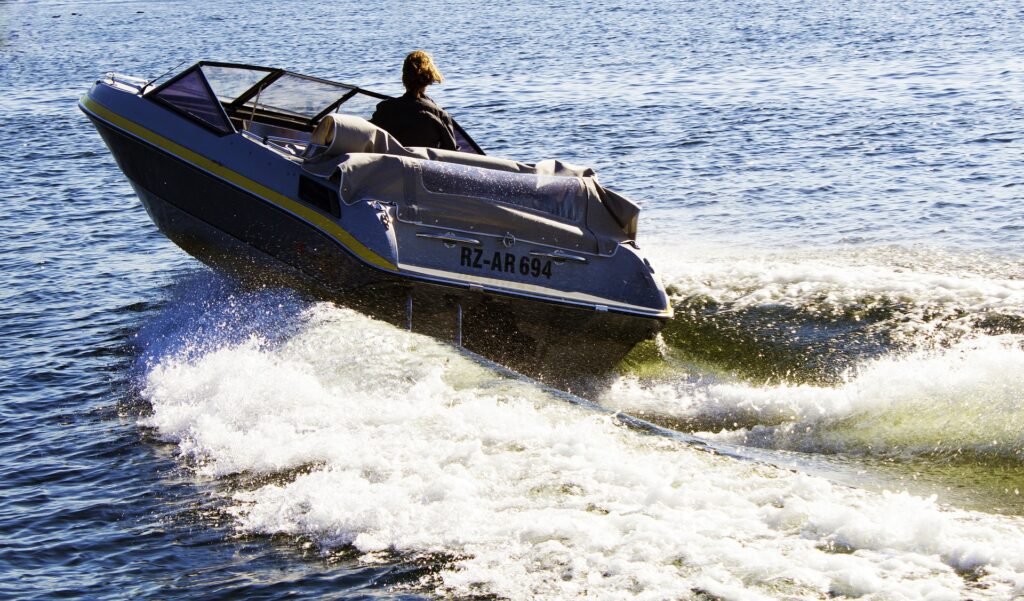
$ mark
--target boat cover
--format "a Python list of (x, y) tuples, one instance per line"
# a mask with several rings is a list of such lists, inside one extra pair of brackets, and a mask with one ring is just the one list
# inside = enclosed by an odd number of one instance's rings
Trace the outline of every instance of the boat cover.
[(510, 233), (520, 238), (581, 251), (611, 253), (619, 242), (635, 239), (639, 208), (629, 200), (599, 185), (593, 170), (552, 159), (531, 164), (461, 152), (427, 148), (403, 148), (394, 137), (364, 119), (350, 115), (331, 114), (322, 121), (311, 138), (323, 150), (306, 160), (306, 169), (337, 182), (341, 199), (348, 204), (362, 200), (377, 200), (397, 204), (399, 220), (499, 235)]

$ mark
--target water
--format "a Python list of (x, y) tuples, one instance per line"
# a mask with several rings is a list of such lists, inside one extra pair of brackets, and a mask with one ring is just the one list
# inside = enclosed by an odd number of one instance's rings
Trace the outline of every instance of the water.
[[(0, 4), (3, 238), (0, 331), (0, 598), (219, 597), (444, 598), (1003, 599), (1024, 597), (1024, 151), (1024, 9), (1017, 3), (901, 3), (525, 4), (290, 4), (142, 2)], [(417, 46), (431, 51), (448, 80), (433, 93), (491, 154), (525, 160), (554, 157), (595, 166), (605, 184), (642, 202), (641, 242), (668, 285), (678, 314), (659, 340), (644, 344), (586, 400), (647, 419), (679, 436), (651, 434), (451, 348), (285, 290), (248, 290), (194, 262), (157, 233), (75, 101), (105, 70), (150, 77), (200, 58), (278, 65), (395, 94), (402, 56)]]

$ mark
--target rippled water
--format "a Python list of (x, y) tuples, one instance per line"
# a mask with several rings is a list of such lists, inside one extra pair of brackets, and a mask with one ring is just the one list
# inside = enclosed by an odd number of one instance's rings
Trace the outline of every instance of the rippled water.
[[(1, 197), (5, 207), (0, 324), (0, 596), (28, 598), (231, 597), (577, 598), (1004, 599), (1024, 596), (1024, 99), (1024, 9), (1017, 3), (891, 3), (493, 4), (329, 4), (133, 2), (0, 4)], [(586, 401), (642, 417), (668, 429), (654, 435), (451, 348), (285, 290), (248, 290), (204, 268), (159, 235), (75, 102), (97, 76), (111, 70), (151, 77), (200, 58), (278, 65), (395, 94), (401, 58), (416, 46), (431, 50), (447, 79), (433, 94), (490, 154), (525, 160), (554, 157), (595, 166), (605, 184), (642, 202), (641, 241), (668, 285), (678, 314), (658, 340), (642, 345)]]

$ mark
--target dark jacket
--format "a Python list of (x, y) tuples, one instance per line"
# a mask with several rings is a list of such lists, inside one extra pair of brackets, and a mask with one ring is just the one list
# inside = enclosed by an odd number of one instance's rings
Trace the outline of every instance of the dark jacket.
[(428, 147), (457, 150), (457, 146), (454, 136), (454, 127), (451, 117), (428, 97), (424, 96), (417, 97), (412, 93), (408, 92), (401, 97), (385, 100), (378, 103), (371, 122), (392, 134), (403, 146)]

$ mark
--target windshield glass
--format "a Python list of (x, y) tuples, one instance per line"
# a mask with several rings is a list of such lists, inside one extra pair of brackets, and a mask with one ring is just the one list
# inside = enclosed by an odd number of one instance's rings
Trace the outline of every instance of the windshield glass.
[(203, 65), (201, 69), (212, 89), (220, 101), (227, 104), (233, 101), (244, 92), (249, 89), (273, 71), (269, 69), (263, 69), (207, 65)]
[(190, 116), (223, 133), (233, 132), (233, 127), (228, 121), (221, 106), (211, 95), (211, 91), (199, 70), (192, 69), (155, 92), (155, 97)]
[(349, 99), (345, 100), (337, 110), (340, 113), (361, 117), (368, 120), (371, 118), (380, 99), (372, 96), (361, 93), (357, 93)]
[(352, 89), (350, 86), (309, 79), (288, 73), (282, 76), (264, 89), (245, 105), (251, 107), (258, 101), (259, 107), (297, 116), (310, 118), (322, 112)]

